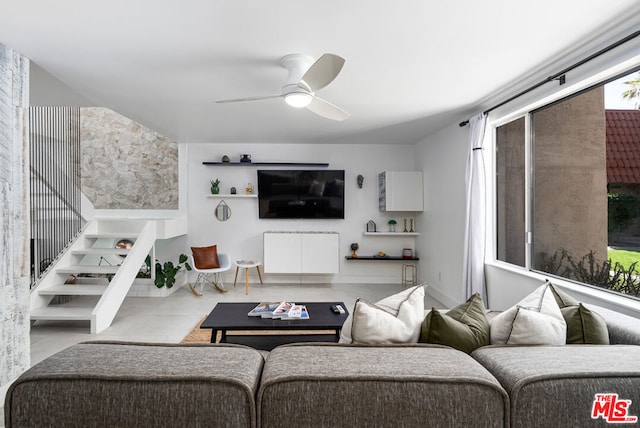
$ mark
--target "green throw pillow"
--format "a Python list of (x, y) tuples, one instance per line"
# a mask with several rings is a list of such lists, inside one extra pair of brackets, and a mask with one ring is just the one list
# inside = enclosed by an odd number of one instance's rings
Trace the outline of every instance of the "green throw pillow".
[(549, 286), (560, 309), (567, 325), (567, 344), (609, 344), (609, 339), (608, 328), (603, 317), (595, 312), (591, 311), (571, 296), (549, 283)]
[(470, 354), (474, 350), (482, 346), (488, 345), (490, 340), (489, 323), (481, 296), (477, 292), (464, 303), (452, 309), (446, 313), (442, 313), (434, 308), (423, 321), (421, 328), (420, 342), (446, 345)]
[(609, 337), (607, 325), (603, 317), (595, 312), (591, 311), (580, 303), (578, 305), (563, 307), (561, 311), (567, 325), (567, 344), (596, 344), (609, 345)]
[(558, 305), (561, 309), (565, 307), (578, 305), (579, 303), (578, 301), (566, 293), (558, 289), (552, 284), (548, 280), (547, 282)]

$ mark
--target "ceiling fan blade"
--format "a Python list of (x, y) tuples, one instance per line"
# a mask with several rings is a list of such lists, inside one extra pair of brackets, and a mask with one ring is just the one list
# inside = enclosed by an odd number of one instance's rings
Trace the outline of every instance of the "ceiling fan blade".
[(282, 94), (276, 94), (267, 96), (250, 97), (234, 99), (229, 99), (214, 101), (217, 103), (232, 103), (236, 102), (253, 101), (267, 99), (277, 98), (282, 97)]
[(340, 72), (345, 62), (345, 59), (335, 54), (324, 54), (313, 64), (311, 66), (301, 78), (301, 82), (307, 86), (311, 92), (315, 92), (323, 88), (333, 81)]
[(306, 108), (318, 115), (328, 119), (339, 121), (343, 121), (351, 116), (350, 114), (342, 109), (327, 101), (317, 97), (315, 97), (310, 104), (306, 106)]

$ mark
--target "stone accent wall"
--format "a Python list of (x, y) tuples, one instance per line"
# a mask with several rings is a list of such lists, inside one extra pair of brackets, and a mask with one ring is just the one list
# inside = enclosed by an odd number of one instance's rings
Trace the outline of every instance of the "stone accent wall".
[(0, 385), (8, 383), (29, 367), (30, 363), (29, 318), (29, 293), (30, 281), (29, 274), (28, 179), (27, 170), (28, 154), (27, 120), (29, 63), (26, 58), (0, 44)]
[(82, 191), (93, 204), (96, 209), (178, 209), (179, 186), (178, 163), (178, 144), (157, 133), (107, 108), (81, 108), (81, 165)]

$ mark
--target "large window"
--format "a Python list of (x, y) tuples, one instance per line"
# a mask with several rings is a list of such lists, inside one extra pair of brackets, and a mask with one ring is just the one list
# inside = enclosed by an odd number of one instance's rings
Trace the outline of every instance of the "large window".
[[(617, 99), (624, 99), (623, 92), (632, 88), (634, 80), (640, 85), (639, 73), (620, 78), (622, 83), (598, 86), (529, 113), (525, 116), (496, 128), (496, 256), (498, 260), (636, 297), (640, 297), (640, 164), (640, 111), (633, 96), (627, 96), (629, 105), (609, 107), (605, 92), (617, 91)], [(527, 183), (531, 183), (531, 192), (525, 192)], [(528, 202), (524, 196), (531, 195)]]

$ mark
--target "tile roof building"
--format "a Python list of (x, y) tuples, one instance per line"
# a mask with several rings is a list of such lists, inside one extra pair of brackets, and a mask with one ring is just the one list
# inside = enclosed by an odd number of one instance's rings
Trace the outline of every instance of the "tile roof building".
[(640, 110), (605, 110), (606, 124), (606, 148), (607, 182), (610, 184), (640, 184)]

